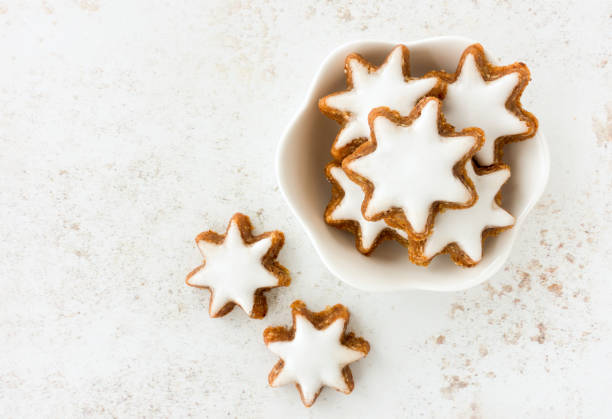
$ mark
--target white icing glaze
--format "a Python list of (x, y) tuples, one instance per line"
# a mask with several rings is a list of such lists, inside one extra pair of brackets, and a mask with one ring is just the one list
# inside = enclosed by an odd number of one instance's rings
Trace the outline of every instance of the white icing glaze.
[(386, 224), (384, 220), (370, 221), (365, 219), (361, 211), (361, 206), (365, 195), (362, 189), (357, 184), (350, 180), (344, 171), (339, 167), (332, 167), (330, 171), (331, 176), (336, 180), (344, 192), (344, 196), (340, 202), (331, 213), (332, 220), (351, 220), (356, 221), (359, 225), (361, 233), (361, 246), (368, 251), (380, 233), (387, 228), (393, 230), (403, 238), (408, 239), (407, 233), (402, 230), (391, 227)]
[(463, 204), (469, 202), (471, 195), (468, 189), (453, 173), (453, 166), (464, 157), (475, 144), (476, 138), (472, 136), (444, 137), (439, 135), (437, 121), (439, 104), (438, 100), (430, 100), (423, 108), (420, 116), (409, 126), (396, 125), (385, 117), (377, 117), (373, 123), (377, 146), (376, 151), (349, 162), (347, 168), (373, 182), (374, 190), (364, 215), (368, 218), (395, 207), (402, 209), (415, 232), (420, 233), (425, 231), (431, 205), (436, 201), (445, 201)]
[(476, 174), (471, 163), (467, 163), (466, 168), (468, 176), (472, 179), (479, 197), (477, 202), (471, 207), (459, 210), (447, 210), (437, 215), (432, 233), (425, 243), (424, 254), (427, 258), (431, 258), (449, 244), (455, 242), (473, 261), (478, 262), (482, 257), (482, 231), (488, 228), (511, 226), (514, 222), (514, 217), (495, 203), (495, 197), (504, 183), (510, 176), (510, 169), (501, 169), (491, 173), (480, 176)]
[(308, 319), (301, 315), (297, 315), (295, 336), (293, 340), (272, 342), (267, 347), (284, 361), (284, 366), (271, 385), (277, 387), (296, 382), (300, 385), (305, 404), (309, 405), (313, 403), (316, 394), (324, 384), (344, 392), (349, 391), (343, 375), (342, 370), (345, 366), (364, 357), (363, 353), (351, 349), (341, 344), (340, 340), (343, 333), (345, 320), (339, 318), (323, 330), (316, 329)]
[(485, 132), (485, 143), (475, 156), (480, 165), (487, 166), (494, 163), (495, 140), (501, 136), (525, 133), (528, 129), (527, 125), (505, 107), (505, 103), (515, 87), (519, 82), (519, 75), (515, 72), (511, 73), (492, 81), (487, 82), (483, 80), (477, 66), (473, 55), (469, 54), (466, 58), (456, 81), (448, 85), (447, 92), (442, 109), (447, 121), (459, 130), (469, 127), (479, 127)]
[(254, 303), (254, 293), (258, 288), (278, 286), (278, 279), (262, 265), (262, 259), (272, 245), (272, 239), (267, 237), (250, 245), (245, 243), (241, 237), (239, 228), (236, 222), (232, 221), (224, 241), (220, 245), (202, 240), (197, 242), (199, 248), (206, 261), (205, 266), (188, 279), (189, 285), (210, 287), (212, 292), (210, 312), (214, 316), (229, 302), (234, 302), (240, 306), (251, 316)]
[(369, 138), (370, 132), (368, 121), (368, 113), (376, 107), (385, 106), (397, 111), (403, 115), (407, 115), (415, 105), (417, 100), (429, 92), (436, 84), (438, 79), (434, 77), (406, 81), (402, 70), (403, 56), (403, 49), (399, 46), (393, 49), (387, 62), (380, 67), (374, 72), (368, 72), (368, 68), (356, 59), (349, 60), (349, 65), (352, 73), (353, 89), (349, 91), (326, 97), (326, 104), (341, 111), (350, 112), (350, 117), (340, 133), (334, 146), (336, 150), (341, 148), (357, 138)]

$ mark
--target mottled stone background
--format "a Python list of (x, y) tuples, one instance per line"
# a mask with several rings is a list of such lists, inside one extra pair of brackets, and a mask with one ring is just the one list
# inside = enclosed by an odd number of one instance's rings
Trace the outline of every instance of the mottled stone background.
[[(611, 416), (612, 360), (612, 111), (611, 2), (455, 1), (424, 2), (408, 1), (204, 1), (0, 0), (0, 375), (0, 417), (337, 417), (586, 418)], [(300, 104), (320, 61), (339, 44), (361, 38), (408, 40), (443, 34), (465, 35), (479, 40), (508, 64), (518, 59), (529, 64), (534, 78), (524, 95), (525, 106), (537, 115), (551, 145), (552, 172), (546, 194), (525, 223), (506, 268), (486, 284), (464, 292), (445, 294), (426, 292), (372, 294), (349, 288), (327, 272), (279, 193), (273, 171), (274, 154), (279, 135)], [(276, 358), (262, 345), (262, 330), (268, 325), (289, 323), (288, 305), (300, 296), (317, 309), (341, 301), (352, 309), (351, 328), (371, 341), (372, 353), (353, 367), (357, 387), (349, 397), (326, 389), (312, 409), (303, 408), (293, 387), (270, 389), (266, 377)], [(183, 286), (184, 275), (201, 261), (192, 238), (203, 229), (221, 229), (236, 209), (251, 215), (258, 232), (277, 227), (287, 234), (280, 260), (294, 272), (291, 288), (269, 292), (270, 313), (264, 320), (250, 320), (238, 309), (221, 320), (208, 319), (208, 293)]]

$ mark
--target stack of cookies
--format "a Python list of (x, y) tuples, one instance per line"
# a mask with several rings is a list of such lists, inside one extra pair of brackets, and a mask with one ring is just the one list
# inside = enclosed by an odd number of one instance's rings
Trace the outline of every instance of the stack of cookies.
[(327, 116), (337, 121), (341, 127), (331, 147), (332, 161), (326, 168), (326, 175), (332, 185), (332, 197), (325, 211), (325, 220), (329, 224), (354, 234), (357, 251), (369, 256), (383, 240), (391, 239), (405, 246), (413, 263), (425, 266), (437, 255), (446, 253), (460, 266), (473, 267), (482, 260), (484, 240), (514, 226), (514, 217), (501, 206), (501, 188), (510, 176), (510, 167), (503, 163), (503, 148), (505, 144), (532, 138), (537, 130), (537, 119), (521, 107), (520, 96), (531, 78), (528, 68), (523, 62), (500, 67), (488, 63), (482, 45), (474, 44), (465, 49), (453, 74), (435, 70), (420, 78), (410, 77), (409, 49), (402, 45), (395, 46), (381, 66), (373, 65), (357, 54), (350, 54), (344, 62), (348, 89), (320, 98), (319, 108)]

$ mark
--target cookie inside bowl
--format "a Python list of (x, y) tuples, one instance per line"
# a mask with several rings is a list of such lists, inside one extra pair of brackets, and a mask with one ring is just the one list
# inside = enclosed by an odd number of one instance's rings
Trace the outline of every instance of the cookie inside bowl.
[[(421, 289), (448, 291), (466, 288), (486, 280), (500, 268), (508, 256), (523, 219), (542, 193), (547, 180), (549, 164), (546, 143), (540, 130), (531, 140), (505, 145), (504, 160), (512, 169), (512, 176), (502, 189), (503, 205), (517, 220), (514, 228), (486, 241), (483, 260), (476, 266), (468, 269), (457, 266), (445, 255), (437, 256), (426, 268), (410, 263), (405, 247), (390, 241), (384, 241), (368, 258), (355, 250), (354, 236), (324, 223), (323, 213), (330, 199), (331, 187), (325, 176), (325, 166), (331, 161), (330, 146), (338, 131), (338, 124), (320, 113), (317, 105), (318, 99), (330, 93), (345, 89), (344, 59), (349, 53), (358, 53), (372, 63), (381, 63), (398, 42), (363, 41), (345, 45), (332, 52), (323, 63), (307, 96), (304, 107), (300, 110), (282, 137), (277, 156), (277, 173), (280, 187), (291, 208), (301, 222), (320, 256), (331, 272), (344, 281), (359, 288), (370, 290)], [(464, 49), (475, 42), (466, 38), (444, 37), (404, 43), (410, 50), (410, 68), (412, 76), (421, 76), (433, 70), (454, 71)]]

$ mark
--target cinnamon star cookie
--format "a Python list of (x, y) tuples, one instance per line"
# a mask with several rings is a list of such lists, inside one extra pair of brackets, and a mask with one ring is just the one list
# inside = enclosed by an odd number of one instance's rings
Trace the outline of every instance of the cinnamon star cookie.
[(510, 178), (510, 170), (508, 166), (490, 167), (476, 171), (472, 163), (468, 163), (466, 168), (468, 176), (472, 179), (479, 197), (477, 202), (470, 208), (445, 211), (437, 215), (432, 233), (426, 240), (415, 245), (415, 251), (410, 252), (414, 262), (421, 265), (427, 265), (436, 255), (447, 252), (455, 263), (462, 266), (474, 266), (482, 259), (484, 241), (489, 236), (495, 235), (514, 226), (514, 217), (501, 207), (501, 187)]
[(421, 100), (407, 117), (403, 117), (387, 108), (377, 108), (370, 113), (371, 138), (343, 160), (342, 167), (350, 178), (365, 190), (365, 198), (362, 204), (362, 213), (367, 220), (375, 221), (383, 219), (391, 226), (406, 231), (413, 240), (422, 240), (429, 235), (437, 212), (442, 208), (463, 208), (471, 206), (478, 199), (471, 181), (465, 172), (465, 165), (479, 148), (483, 141), (482, 131), (477, 128), (468, 128), (456, 133), (444, 120), (439, 99), (429, 97)]
[(336, 227), (354, 233), (356, 247), (363, 255), (370, 255), (381, 242), (388, 239), (396, 240), (404, 245), (408, 244), (408, 234), (402, 230), (391, 227), (383, 220), (375, 221), (366, 220), (361, 211), (361, 207), (364, 197), (364, 193), (360, 186), (349, 179), (339, 163), (333, 162), (326, 167), (326, 175), (332, 186), (332, 197), (325, 211), (325, 219), (327, 223)]
[(248, 217), (237, 212), (231, 219), (224, 236), (212, 231), (202, 232), (195, 239), (198, 247), (204, 258), (204, 263), (187, 275), (186, 284), (193, 287), (209, 289), (211, 294), (209, 308), (210, 317), (220, 317), (231, 311), (235, 305), (239, 305), (251, 318), (263, 318), (267, 311), (267, 302), (263, 293), (269, 289), (290, 284), (289, 271), (275, 260), (284, 242), (284, 234), (279, 231), (270, 231), (257, 236), (252, 235), (252, 226)]
[(409, 49), (403, 45), (398, 45), (391, 52), (380, 67), (373, 65), (358, 54), (354, 53), (347, 56), (345, 62), (345, 67), (347, 90), (330, 94), (319, 100), (319, 107), (323, 114), (337, 121), (342, 126), (333, 143), (331, 151), (332, 155), (335, 159), (340, 160), (361, 143), (369, 138), (370, 131), (368, 123), (368, 113), (376, 107), (385, 106), (404, 115), (408, 115), (419, 99), (427, 95), (441, 95), (442, 85), (436, 76), (430, 76), (422, 78), (410, 78)]
[(268, 348), (281, 358), (269, 374), (269, 384), (274, 387), (295, 383), (305, 406), (310, 407), (315, 401), (324, 386), (329, 386), (348, 394), (354, 389), (354, 381), (348, 365), (368, 355), (370, 347), (368, 342), (352, 333), (345, 334), (350, 315), (346, 307), (340, 304), (327, 308), (320, 312), (311, 312), (302, 301), (297, 300), (292, 305), (293, 328), (289, 329), (282, 327), (269, 327), (264, 330), (264, 341)]
[(442, 110), (448, 123), (459, 129), (470, 127), (479, 127), (484, 131), (485, 143), (474, 157), (480, 166), (487, 166), (501, 162), (504, 144), (524, 140), (534, 136), (539, 122), (533, 115), (522, 108), (520, 98), (530, 79), (530, 72), (526, 65), (520, 62), (505, 66), (494, 66), (486, 59), (483, 47), (479, 43), (470, 46), (464, 51), (454, 75), (440, 71), (432, 71), (429, 75), (438, 77), (447, 83)]

